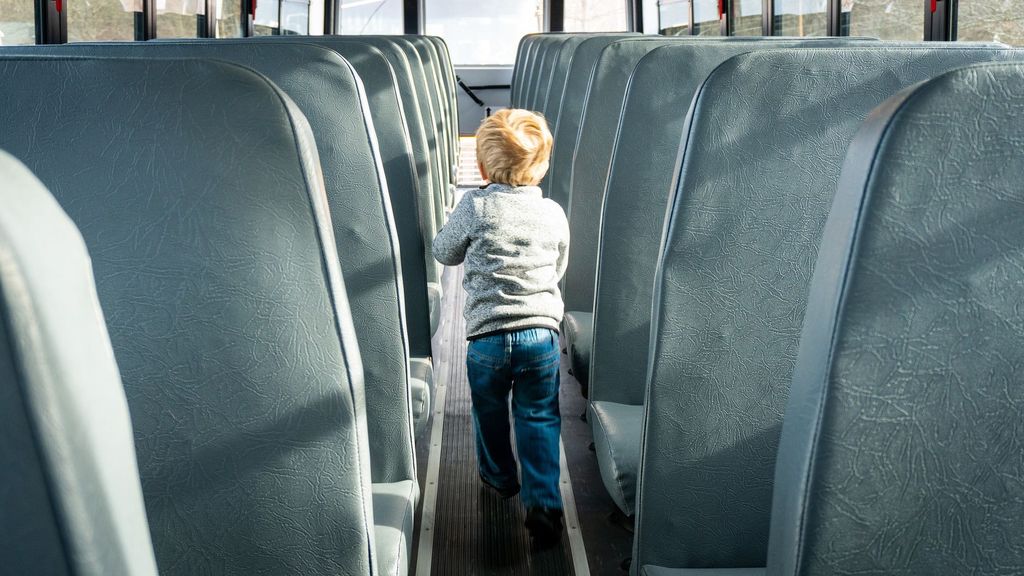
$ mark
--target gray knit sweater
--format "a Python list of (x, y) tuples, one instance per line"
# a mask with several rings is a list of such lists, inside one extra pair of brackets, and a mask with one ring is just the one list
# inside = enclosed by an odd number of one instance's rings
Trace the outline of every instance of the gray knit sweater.
[(558, 203), (542, 197), (541, 188), (533, 186), (512, 187), (504, 184), (491, 184), (486, 188), (467, 191), (433, 242), (433, 255), (442, 264), (453, 266), (465, 262), (464, 287), (468, 292), (464, 315), (467, 321), (467, 336), (471, 338), (494, 332), (546, 326), (557, 331), (564, 312), (558, 282), (566, 270), (569, 240), (569, 230), (566, 216)]

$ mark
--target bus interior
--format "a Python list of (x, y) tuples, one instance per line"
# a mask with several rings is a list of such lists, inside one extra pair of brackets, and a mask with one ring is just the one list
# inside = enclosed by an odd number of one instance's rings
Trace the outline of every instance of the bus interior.
[[(0, 0), (0, 576), (438, 575), (635, 576), (1021, 575), (1024, 568), (1024, 48), (1024, 1), (988, 0)], [(431, 244), (465, 193), (488, 185), (479, 172), (474, 133), (484, 119), (507, 107), (535, 111), (546, 121), (555, 143), (540, 188), (566, 215), (571, 236), (567, 269), (561, 281), (559, 486), (564, 527), (554, 547), (531, 542), (520, 497), (501, 498), (480, 481), (467, 362), (465, 269), (435, 261)]]

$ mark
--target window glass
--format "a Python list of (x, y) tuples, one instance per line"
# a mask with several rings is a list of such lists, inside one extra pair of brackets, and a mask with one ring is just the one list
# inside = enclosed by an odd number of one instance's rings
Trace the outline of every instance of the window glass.
[[(310, 31), (310, 4), (308, 0), (264, 0), (258, 2), (254, 24), (254, 35), (308, 35)], [(322, 14), (322, 5), (319, 13)]]
[(403, 34), (404, 28), (403, 5), (401, 0), (341, 0), (340, 7), (338, 29), (340, 34), (350, 35), (367, 34)]
[(994, 41), (1016, 46), (1024, 46), (1024, 10), (1022, 10), (1021, 0), (959, 0), (957, 30), (957, 39), (961, 41)]
[(0, 0), (0, 45), (35, 44), (35, 31), (34, 0)]
[(721, 36), (721, 20), (719, 16), (719, 9), (720, 5), (719, 0), (694, 0), (693, 5), (693, 12), (694, 22), (693, 26), (695, 35), (706, 36)]
[(758, 36), (762, 35), (762, 0), (732, 0), (731, 22), (732, 32), (734, 36)]
[(658, 0), (643, 0), (643, 30), (645, 34), (659, 34), (658, 15)]
[(689, 35), (690, 0), (659, 0), (659, 17), (661, 32), (666, 35)]
[(446, 40), (454, 65), (510, 65), (514, 62), (519, 41), (523, 35), (542, 31), (544, 23), (543, 0), (423, 0), (426, 34), (440, 36)]
[(198, 36), (198, 20), (197, 15), (205, 15), (205, 0), (156, 0), (157, 15), (156, 20), (156, 35), (160, 38), (186, 38)]
[[(310, 24), (311, 6), (309, 0), (285, 0), (281, 1), (280, 15), (281, 13), (280, 32), (283, 35), (291, 34), (298, 35), (306, 35), (310, 34)], [(322, 7), (319, 12), (321, 21), (323, 18), (323, 12)]]
[(216, 31), (217, 37), (238, 37), (242, 35), (242, 19), (241, 0), (214, 0), (214, 9), (216, 17)]
[(864, 36), (875, 37), (885, 40), (897, 40), (918, 41), (923, 40), (924, 30), (924, 23), (921, 0), (842, 0), (841, 29), (840, 34), (844, 36)]
[(827, 36), (827, 0), (776, 0), (774, 7), (774, 34), (778, 36), (792, 36), (796, 37), (813, 36)]
[(627, 2), (623, 0), (564, 0), (564, 31), (569, 32), (597, 32), (624, 31), (628, 30)]
[(94, 41), (131, 41), (135, 39), (135, 15), (142, 12), (142, 0), (81, 0), (72, 4), (65, 0), (67, 7), (67, 33), (69, 42)]

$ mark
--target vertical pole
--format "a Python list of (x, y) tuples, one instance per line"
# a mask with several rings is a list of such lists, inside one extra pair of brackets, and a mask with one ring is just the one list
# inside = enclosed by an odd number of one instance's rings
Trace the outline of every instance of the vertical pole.
[(37, 0), (35, 4), (35, 28), (37, 44), (59, 44), (67, 42), (67, 20), (68, 0)]
[(422, 18), (421, 15), (421, 8), (419, 0), (403, 0), (404, 34), (422, 34), (421, 27)]
[(338, 28), (338, 17), (339, 9), (338, 4), (341, 0), (324, 0), (324, 35), (335, 35), (339, 33)]
[(827, 11), (827, 25), (826, 36), (841, 36), (841, 17), (842, 9), (841, 0), (828, 0)]
[(553, 32), (564, 32), (564, 0), (549, 0), (548, 7), (549, 14), (547, 19), (548, 23), (548, 31)]
[(774, 36), (774, 0), (762, 0), (762, 34), (765, 36)]

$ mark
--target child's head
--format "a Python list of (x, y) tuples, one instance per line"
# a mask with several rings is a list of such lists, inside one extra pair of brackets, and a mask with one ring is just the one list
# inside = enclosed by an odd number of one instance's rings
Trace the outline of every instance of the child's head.
[(549, 165), (549, 156), (552, 146), (552, 138), (545, 119), (540, 115), (524, 109), (503, 109), (485, 119), (476, 133), (477, 158), (480, 164), (484, 177), (492, 182), (516, 186), (537, 185), (546, 173)]

